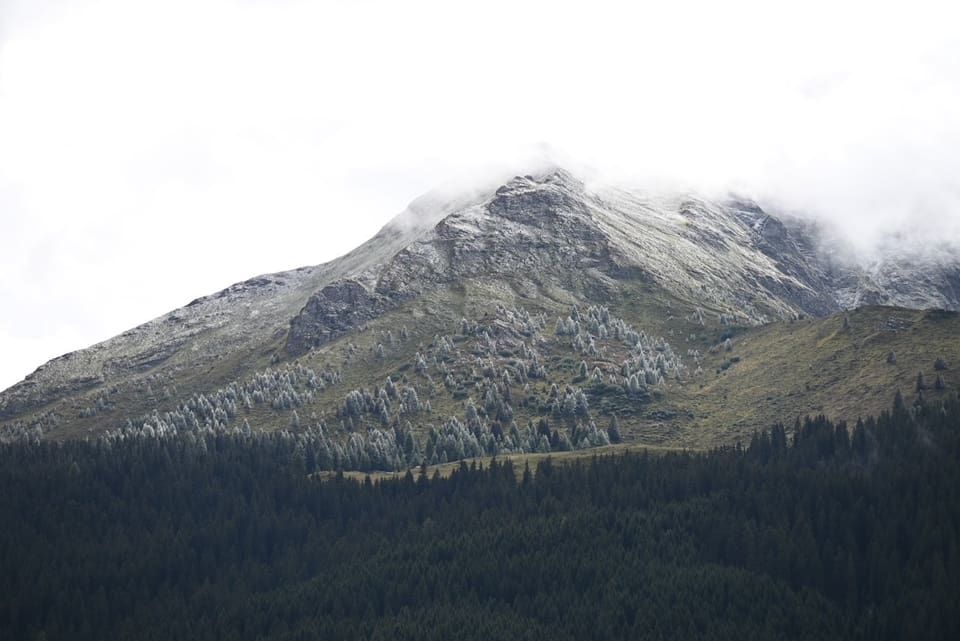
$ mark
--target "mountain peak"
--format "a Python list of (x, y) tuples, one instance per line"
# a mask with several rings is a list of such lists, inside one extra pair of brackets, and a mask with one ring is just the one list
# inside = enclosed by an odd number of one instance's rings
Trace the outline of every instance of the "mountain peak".
[[(960, 268), (955, 260), (935, 265), (891, 259), (871, 271), (840, 261), (822, 246), (815, 226), (765, 210), (753, 201), (732, 197), (719, 201), (693, 194), (667, 195), (593, 181), (556, 164), (542, 164), (537, 170), (468, 189), (440, 189), (418, 198), (367, 242), (327, 264), (248, 279), (90, 348), (50, 362), (0, 396), (0, 418), (13, 432), (37, 424), (53, 432), (77, 434), (103, 425), (86, 419), (104, 412), (107, 427), (117, 427), (111, 407), (134, 408), (150, 409), (181, 401), (182, 390), (202, 393), (281, 363), (322, 362), (326, 372), (389, 350), (401, 329), (414, 337), (407, 356), (429, 349), (450, 326), (465, 322), (461, 337), (487, 337), (472, 366), (485, 370), (485, 358), (510, 358), (520, 343), (495, 349), (497, 332), (530, 338), (520, 352), (535, 371), (544, 364), (530, 358), (544, 346), (545, 318), (556, 316), (563, 322), (553, 340), (568, 335), (570, 323), (580, 323), (578, 357), (590, 356), (599, 372), (619, 376), (623, 345), (590, 351), (611, 328), (643, 350), (666, 351), (675, 340), (692, 354), (702, 354), (718, 336), (780, 320), (822, 316), (867, 303), (960, 308)], [(643, 332), (606, 320), (611, 308), (642, 324)], [(572, 308), (593, 309), (592, 328), (574, 319)], [(379, 377), (402, 377), (407, 370), (385, 369), (366, 361)], [(441, 394), (434, 381), (420, 391)], [(479, 321), (492, 315), (499, 319), (488, 326)], [(446, 336), (442, 352), (456, 343)], [(723, 325), (704, 334), (711, 321)]]

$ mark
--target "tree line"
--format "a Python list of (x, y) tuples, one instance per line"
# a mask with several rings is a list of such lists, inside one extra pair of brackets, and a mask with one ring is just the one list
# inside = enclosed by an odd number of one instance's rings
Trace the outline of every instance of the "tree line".
[(749, 443), (702, 453), (633, 453), (521, 468), (508, 461), (462, 464), (447, 478), (412, 473), (385, 481), (314, 478), (289, 438), (219, 432), (205, 437), (14, 443), (0, 446), (0, 639), (459, 639), (492, 638), (543, 639), (960, 639), (960, 403), (954, 398), (942, 403), (896, 408), (850, 427), (817, 417), (758, 433)]

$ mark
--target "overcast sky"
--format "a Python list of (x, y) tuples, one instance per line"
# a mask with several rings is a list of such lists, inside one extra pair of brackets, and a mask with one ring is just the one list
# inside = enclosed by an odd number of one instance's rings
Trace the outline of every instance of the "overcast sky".
[(213, 291), (257, 274), (324, 262), (358, 245), (419, 194), (439, 184), (531, 156), (542, 142), (603, 171), (642, 180), (679, 180), (708, 188), (731, 187), (830, 217), (862, 241), (892, 226), (932, 220), (949, 236), (960, 228), (960, 30), (947, 2), (581, 2), (431, 2), (224, 0), (0, 0), (0, 389), (11, 385), (50, 358), (97, 342)]

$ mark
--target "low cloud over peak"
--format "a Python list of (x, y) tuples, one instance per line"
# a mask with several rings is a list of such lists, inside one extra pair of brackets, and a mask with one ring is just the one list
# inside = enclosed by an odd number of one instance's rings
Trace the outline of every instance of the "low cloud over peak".
[[(516, 164), (540, 153), (538, 141), (547, 141), (603, 176), (624, 176), (650, 184), (686, 184), (702, 191), (733, 191), (830, 221), (866, 252), (896, 229), (910, 237), (948, 241), (960, 238), (960, 42), (941, 2), (806, 2), (792, 10), (760, 2), (682, 2), (624, 8), (623, 3), (602, 1), (580, 6), (553, 2), (457, 4), (437, 2), (167, 2), (157, 5), (106, 0), (13, 0), (0, 5), (0, 249), (3, 260), (0, 291), (18, 310), (0, 321), (5, 354), (21, 351), (23, 333), (37, 327), (38, 315), (58, 319), (45, 351), (15, 359), (0, 385), (9, 384), (47, 358), (105, 337), (242, 277), (331, 259), (365, 240), (414, 198), (442, 183)], [(82, 336), (66, 345), (55, 336)]]

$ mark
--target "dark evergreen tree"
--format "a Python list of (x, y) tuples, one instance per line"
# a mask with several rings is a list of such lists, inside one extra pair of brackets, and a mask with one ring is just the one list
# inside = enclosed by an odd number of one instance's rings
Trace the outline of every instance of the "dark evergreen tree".
[(610, 424), (608, 428), (608, 434), (610, 442), (615, 444), (621, 442), (622, 438), (619, 421), (617, 415), (614, 413), (611, 417)]
[(895, 393), (894, 400), (893, 404), (894, 410), (904, 410), (906, 406), (905, 403), (902, 392), (898, 387)]
[[(346, 446), (320, 438), (326, 428), (304, 419), (300, 433), (248, 434), (210, 429), (176, 435), (153, 423), (153, 431), (88, 441), (0, 443), (0, 639), (140, 639), (468, 639), (479, 638), (556, 639), (956, 639), (960, 628), (960, 398), (942, 393), (926, 404), (895, 411), (858, 421), (852, 431), (819, 415), (756, 434), (748, 447), (723, 447), (710, 452), (630, 452), (614, 457), (525, 461), (522, 470), (498, 459), (431, 473), (424, 460), (417, 475), (409, 469), (417, 448), (409, 425), (357, 431)], [(308, 474), (312, 461), (365, 458), (396, 463), (397, 455), (408, 460), (394, 478)], [(453, 423), (430, 434), (431, 456), (456, 441), (462, 449), (470, 431)], [(564, 433), (545, 424), (528, 429), (532, 438), (562, 445)], [(573, 433), (579, 441), (609, 434), (588, 421)], [(522, 436), (514, 424), (504, 440)]]

